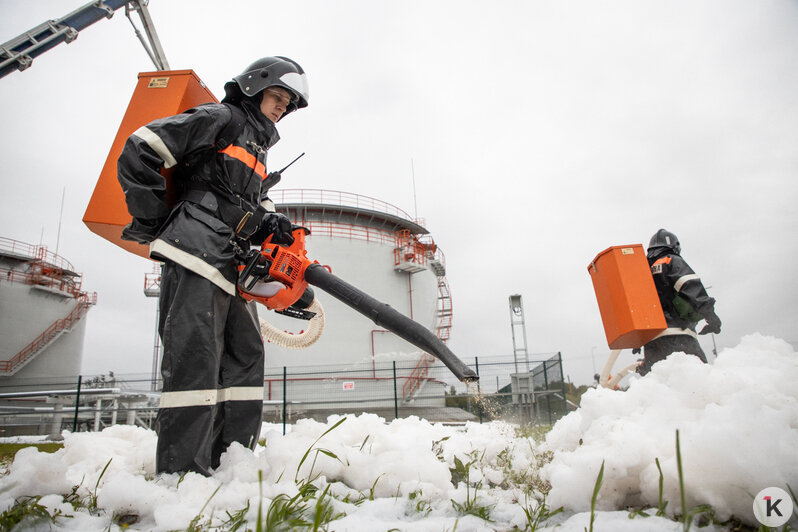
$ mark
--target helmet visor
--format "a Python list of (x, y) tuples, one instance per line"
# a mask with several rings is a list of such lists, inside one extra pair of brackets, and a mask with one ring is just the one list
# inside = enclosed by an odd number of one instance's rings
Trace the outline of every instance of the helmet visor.
[(309, 93), (306, 75), (293, 72), (288, 72), (279, 77), (282, 84), (294, 92), (298, 98), (297, 107), (306, 107), (309, 97)]

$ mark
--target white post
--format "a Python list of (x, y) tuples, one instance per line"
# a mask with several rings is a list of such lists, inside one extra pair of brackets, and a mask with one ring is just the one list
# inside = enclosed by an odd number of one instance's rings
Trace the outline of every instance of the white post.
[(119, 404), (117, 399), (115, 397), (112, 402), (112, 411), (111, 426), (113, 426), (117, 424), (117, 420), (118, 408)]
[(94, 425), (93, 431), (98, 432), (100, 429), (100, 423), (102, 404), (102, 399), (98, 399), (95, 404)]

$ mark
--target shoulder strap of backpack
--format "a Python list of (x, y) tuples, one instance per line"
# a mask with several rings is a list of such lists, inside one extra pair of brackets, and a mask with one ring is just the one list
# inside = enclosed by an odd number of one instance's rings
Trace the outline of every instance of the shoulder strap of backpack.
[(216, 146), (218, 150), (222, 150), (229, 146), (243, 131), (247, 118), (245, 112), (235, 105), (223, 103), (231, 112), (231, 117), (227, 124), (222, 129), (216, 139)]

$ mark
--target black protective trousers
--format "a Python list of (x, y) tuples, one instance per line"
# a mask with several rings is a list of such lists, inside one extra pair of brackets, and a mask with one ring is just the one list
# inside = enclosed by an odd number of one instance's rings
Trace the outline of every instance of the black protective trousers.
[(652, 366), (656, 363), (666, 358), (673, 353), (680, 352), (697, 356), (702, 362), (707, 363), (706, 357), (697, 339), (692, 336), (683, 334), (677, 334), (675, 335), (667, 335), (656, 338), (645, 345), (643, 350), (644, 356), (642, 365), (638, 367), (637, 372), (644, 375), (651, 371)]
[(157, 442), (156, 469), (158, 473), (186, 472), (193, 471), (208, 476), (212, 468), (218, 467), (221, 455), (233, 441), (253, 449), (258, 440), (262, 421), (264, 350), (255, 303), (248, 303), (239, 296), (232, 296), (208, 280), (168, 260), (162, 270), (159, 330), (163, 347), (162, 369), (163, 387), (160, 406), (156, 421)]

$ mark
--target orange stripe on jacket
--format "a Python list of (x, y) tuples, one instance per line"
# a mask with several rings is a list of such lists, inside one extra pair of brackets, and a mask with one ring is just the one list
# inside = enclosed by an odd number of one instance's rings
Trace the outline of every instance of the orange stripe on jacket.
[(662, 258), (661, 258), (656, 261), (651, 265), (654, 266), (660, 264), (670, 264), (671, 260), (671, 257), (664, 257)]
[(261, 179), (265, 179), (266, 175), (266, 170), (264, 165), (257, 160), (257, 158), (250, 153), (245, 148), (238, 146), (230, 145), (223, 150), (220, 150), (220, 152), (244, 163), (256, 173)]

